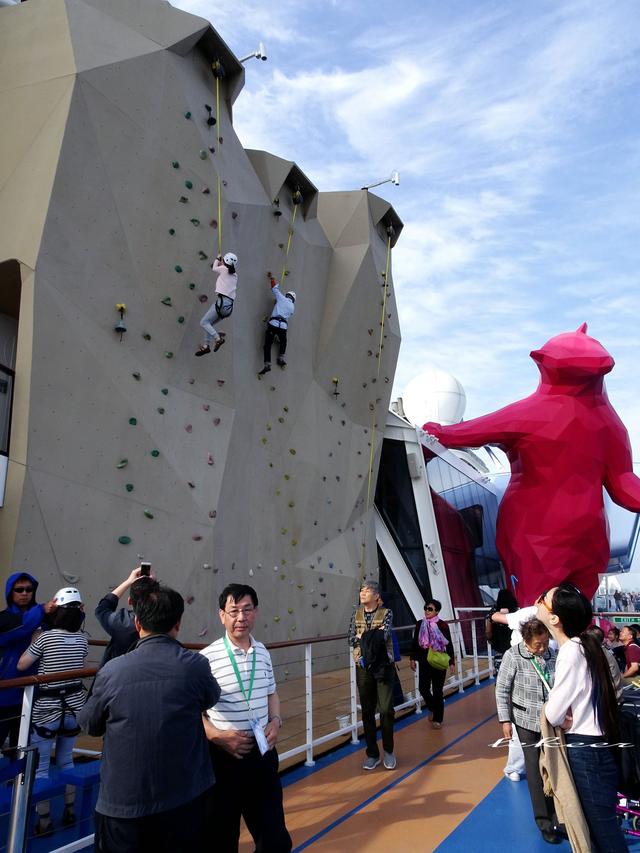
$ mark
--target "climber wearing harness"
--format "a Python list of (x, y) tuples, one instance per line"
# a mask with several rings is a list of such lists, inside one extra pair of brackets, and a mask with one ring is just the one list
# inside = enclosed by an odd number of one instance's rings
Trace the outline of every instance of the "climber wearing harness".
[(265, 335), (263, 352), (264, 358), (264, 367), (257, 375), (261, 376), (271, 371), (271, 351), (274, 340), (278, 339), (279, 351), (277, 359), (277, 364), (284, 369), (287, 363), (284, 357), (286, 350), (288, 321), (294, 313), (296, 296), (295, 292), (289, 291), (283, 296), (275, 279), (270, 278), (272, 294), (275, 300), (275, 304), (268, 320)]
[[(41, 686), (33, 707), (31, 744), (37, 746), (40, 757), (35, 779), (48, 778), (51, 752), (55, 740), (55, 762), (58, 769), (69, 769), (73, 767), (72, 753), (76, 735), (79, 731), (75, 714), (84, 706), (86, 691), (80, 679), (70, 679)], [(59, 590), (54, 598), (56, 609), (48, 619), (50, 630), (34, 633), (34, 640), (18, 661), (17, 668), (23, 672), (38, 662), (38, 675), (51, 675), (62, 671), (82, 669), (88, 652), (87, 634), (81, 630), (85, 617), (80, 592), (75, 588), (69, 587)], [(35, 835), (49, 835), (53, 830), (48, 801), (42, 801), (37, 804), (39, 819), (35, 829)], [(75, 822), (73, 807), (75, 792), (71, 786), (67, 786), (62, 825), (67, 826)]]
[(216, 331), (212, 324), (214, 320), (218, 321), (229, 317), (233, 310), (238, 278), (236, 271), (238, 259), (234, 253), (228, 252), (224, 256), (218, 255), (212, 265), (213, 272), (217, 275), (216, 290), (216, 300), (201, 319), (200, 324), (204, 331), (204, 341), (194, 355), (200, 357), (211, 352), (210, 343), (214, 341), (213, 351), (216, 352), (225, 342), (225, 333)]

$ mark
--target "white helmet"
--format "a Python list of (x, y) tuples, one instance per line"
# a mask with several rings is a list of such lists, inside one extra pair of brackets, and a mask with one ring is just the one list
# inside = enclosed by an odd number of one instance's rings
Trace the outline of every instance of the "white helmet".
[(296, 298), (296, 293), (293, 291), (289, 291), (285, 293), (285, 297), (286, 297), (290, 298), (295, 304)]
[(73, 587), (61, 588), (55, 595), (54, 599), (57, 606), (65, 606), (71, 604), (82, 604), (81, 596), (78, 589)]
[(223, 262), (228, 266), (232, 266), (237, 267), (238, 259), (236, 255), (231, 252), (227, 252), (223, 257)]

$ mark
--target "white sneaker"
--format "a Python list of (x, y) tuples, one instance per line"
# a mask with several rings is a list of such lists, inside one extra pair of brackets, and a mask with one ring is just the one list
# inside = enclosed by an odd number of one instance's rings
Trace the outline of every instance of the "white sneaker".
[(390, 770), (394, 770), (396, 767), (396, 756), (392, 753), (384, 752), (383, 761), (383, 765), (385, 769)]
[(518, 782), (522, 779), (519, 773), (514, 771), (515, 772), (505, 773), (506, 778), (513, 782)]
[(374, 770), (380, 763), (380, 757), (375, 758), (373, 757), (367, 756), (364, 761), (362, 767), (365, 770)]

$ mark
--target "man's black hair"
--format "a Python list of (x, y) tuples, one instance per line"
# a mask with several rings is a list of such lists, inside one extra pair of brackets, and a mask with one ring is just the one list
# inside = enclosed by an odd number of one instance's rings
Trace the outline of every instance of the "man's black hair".
[(148, 632), (160, 634), (169, 633), (181, 619), (184, 611), (184, 600), (180, 593), (166, 586), (158, 585), (158, 589), (152, 591), (138, 600), (135, 613), (141, 627)]
[(627, 627), (630, 632), (631, 633), (634, 640), (637, 639), (638, 635), (638, 629), (637, 625), (633, 624), (630, 624), (622, 627)]
[(253, 587), (244, 584), (232, 583), (225, 587), (219, 597), (219, 609), (224, 610), (226, 606), (228, 598), (231, 597), (234, 602), (237, 602), (246, 596), (250, 596), (254, 607), (258, 607), (258, 599), (256, 591)]
[(129, 592), (129, 597), (133, 611), (137, 613), (137, 608), (141, 599), (151, 592), (157, 591), (160, 587), (160, 583), (156, 580), (147, 576), (141, 576), (131, 586)]

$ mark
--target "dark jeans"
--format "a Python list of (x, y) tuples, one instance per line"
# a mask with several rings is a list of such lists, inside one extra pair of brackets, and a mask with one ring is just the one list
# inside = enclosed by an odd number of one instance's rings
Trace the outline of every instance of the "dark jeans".
[(376, 680), (373, 676), (360, 666), (356, 665), (356, 680), (359, 694), (366, 745), (366, 753), (368, 757), (378, 758), (380, 753), (377, 742), (375, 714), (377, 707), (380, 713), (380, 725), (384, 752), (392, 753), (394, 748), (394, 724), (395, 714), (393, 702), (394, 668), (390, 663), (387, 669), (384, 680)]
[(21, 721), (22, 705), (0, 706), (0, 749), (3, 745), (8, 735), (10, 751), (7, 751), (7, 756), (13, 760), (16, 755), (16, 747), (18, 743), (19, 730)]
[(541, 831), (551, 831), (555, 823), (555, 814), (553, 797), (544, 797), (542, 780), (539, 769), (540, 748), (533, 747), (540, 739), (540, 733), (515, 725), (520, 742), (523, 747), (527, 781), (535, 822)]
[(216, 782), (211, 791), (207, 822), (207, 835), (209, 839), (209, 849), (219, 853), (237, 853), (240, 833), (240, 819), (242, 815), (255, 844), (255, 853), (290, 853), (293, 845), (285, 824), (281, 781), (278, 772), (278, 753), (274, 748), (262, 756), (256, 746), (245, 758), (237, 759), (221, 748), (209, 746)]
[(263, 354), (265, 363), (271, 363), (271, 351), (274, 340), (278, 339), (279, 349), (278, 357), (282, 358), (286, 352), (287, 340), (287, 328), (279, 329), (267, 323), (264, 343)]
[[(574, 734), (566, 734), (568, 758), (575, 785), (590, 832), (592, 845), (592, 853), (628, 853), (628, 847), (618, 823), (615, 810), (618, 779), (618, 770), (610, 748), (591, 748), (591, 744), (603, 742), (603, 738)], [(586, 744), (585, 746), (570, 746), (577, 743)]]
[(443, 688), (448, 670), (436, 669), (426, 662), (419, 664), (419, 690), (425, 703), (426, 708), (432, 713), (432, 717), (434, 722), (442, 723), (444, 715), (444, 705)]
[(203, 853), (215, 846), (214, 838), (205, 834), (205, 818), (208, 792), (177, 808), (142, 817), (129, 819), (109, 817), (95, 812), (95, 853), (157, 853), (161, 851), (171, 851), (171, 853)]

